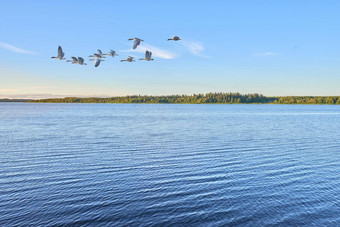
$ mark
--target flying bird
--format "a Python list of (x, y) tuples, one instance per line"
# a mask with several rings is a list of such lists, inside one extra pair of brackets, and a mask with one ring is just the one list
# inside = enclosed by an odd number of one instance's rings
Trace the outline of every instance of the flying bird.
[(50, 58), (55, 58), (59, 60), (64, 60), (67, 58), (64, 58), (65, 53), (63, 52), (61, 46), (58, 46), (58, 55), (59, 56), (55, 57), (54, 56)]
[(173, 38), (168, 39), (168, 41), (171, 40), (176, 41), (181, 40), (180, 37), (175, 35)]
[(78, 63), (78, 59), (76, 57), (72, 57), (71, 56), (72, 60), (68, 60), (65, 62), (72, 62), (70, 63), (74, 64)]
[(145, 57), (143, 58), (138, 59), (141, 60), (147, 60), (145, 61), (155, 60), (151, 58), (152, 52), (150, 51), (146, 51), (145, 53)]
[(118, 56), (115, 51), (114, 51), (110, 49), (109, 53), (106, 54), (106, 55), (114, 57), (114, 56)]
[(99, 48), (97, 51), (98, 55), (101, 55), (102, 57), (103, 54), (101, 50)]
[(127, 40), (134, 40), (133, 47), (133, 49), (136, 49), (139, 44), (140, 46), (141, 41), (145, 41), (141, 39), (134, 37), (136, 38), (131, 38)]
[(101, 50), (99, 49), (98, 48), (97, 53), (92, 54), (94, 55), (89, 55), (88, 57), (103, 58), (105, 58), (105, 56), (103, 56), (103, 54)]
[[(78, 57), (77, 61), (78, 59), (77, 64), (82, 65), (86, 65), (88, 64), (84, 63), (84, 59), (82, 57)], [(98, 65), (99, 65), (99, 64), (98, 63)]]
[(136, 61), (134, 59), (134, 57), (128, 56), (128, 58), (124, 60), (121, 60), (121, 62), (125, 61), (130, 62)]
[(90, 61), (94, 61), (94, 66), (97, 67), (98, 67), (101, 61), (105, 61), (100, 58), (96, 58), (94, 59), (89, 59)]

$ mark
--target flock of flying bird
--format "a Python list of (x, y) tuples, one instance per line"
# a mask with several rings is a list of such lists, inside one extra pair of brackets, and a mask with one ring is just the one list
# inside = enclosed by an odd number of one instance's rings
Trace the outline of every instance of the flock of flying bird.
[[(101, 58), (105, 58), (105, 55), (115, 57), (113, 56), (118, 56), (114, 50), (110, 50), (108, 53), (104, 54), (102, 52), (99, 48), (97, 51), (98, 52), (91, 55), (87, 57), (91, 57), (94, 59), (89, 59), (90, 61), (94, 61), (94, 67), (98, 67), (101, 61), (105, 61)], [(87, 65), (84, 61), (84, 58), (80, 57), (76, 58), (77, 57), (72, 57), (71, 56), (72, 60), (68, 60), (65, 62), (71, 62), (72, 64)], [(61, 46), (58, 46), (58, 56), (56, 57), (50, 57), (60, 60), (66, 60), (66, 58), (64, 58), (65, 53), (63, 51)], [(147, 50), (146, 50), (144, 59), (143, 57), (138, 60), (143, 60), (148, 61), (155, 60), (151, 58), (152, 52)], [(144, 40), (137, 38), (132, 38), (127, 40), (132, 40), (134, 41), (133, 45), (133, 49), (136, 49), (139, 44)], [(121, 62), (127, 61), (128, 62), (135, 62), (134, 57), (128, 56), (126, 60), (121, 60)], [(168, 41), (171, 40), (175, 41), (182, 40), (179, 38), (180, 37), (175, 35), (173, 38), (168, 39)]]

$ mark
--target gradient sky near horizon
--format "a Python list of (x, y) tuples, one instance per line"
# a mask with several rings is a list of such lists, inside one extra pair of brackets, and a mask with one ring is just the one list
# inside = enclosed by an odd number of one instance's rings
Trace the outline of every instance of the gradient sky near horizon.
[[(340, 13), (340, 0), (294, 0), (280, 1), (270, 0), (256, 1), (248, 0), (192, 1), (175, 0), (167, 1), (50, 1), (16, 1), (0, 0), (0, 98), (38, 98), (68, 96), (111, 96), (140, 94), (145, 95), (187, 94), (213, 92), (260, 93), (266, 95), (340, 95)], [(87, 57), (98, 49), (106, 52), (110, 49), (116, 50), (119, 55), (113, 59), (109, 57), (96, 69)], [(57, 55), (57, 46), (62, 45), (66, 58), (84, 56), (89, 66), (80, 66), (49, 58)], [(128, 63), (118, 61), (130, 55), (138, 58), (143, 57), (146, 49), (151, 50), (155, 60), (151, 62), (139, 61)], [(132, 42), (127, 39), (136, 36), (145, 40), (134, 52), (132, 49)], [(165, 41), (176, 34), (183, 39), (177, 42)]]

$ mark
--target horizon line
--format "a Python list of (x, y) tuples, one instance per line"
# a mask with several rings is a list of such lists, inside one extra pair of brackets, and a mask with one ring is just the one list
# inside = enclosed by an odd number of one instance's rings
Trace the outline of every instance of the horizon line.
[(116, 95), (64, 95), (42, 94), (24, 94), (4, 95), (0, 95), (0, 99), (13, 100), (34, 100), (53, 99), (76, 98), (104, 98), (102, 99), (109, 98), (121, 97), (134, 96), (149, 96), (153, 97), (176, 96), (186, 96), (203, 95), (220, 93), (225, 94), (237, 94), (237, 93), (241, 95), (260, 95), (266, 97), (340, 97), (340, 93), (339, 95), (265, 95), (261, 93), (253, 92), (255, 93), (250, 93), (230, 92), (197, 92), (199, 93), (183, 94), (164, 94), (160, 95), (138, 94)]

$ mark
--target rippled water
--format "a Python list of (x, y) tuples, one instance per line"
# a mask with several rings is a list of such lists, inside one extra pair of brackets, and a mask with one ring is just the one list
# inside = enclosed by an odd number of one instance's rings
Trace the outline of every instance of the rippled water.
[(340, 226), (340, 106), (316, 105), (196, 105), (108, 104), (50, 104), (0, 103), (0, 226), (20, 225), (25, 226), (71, 225), (112, 226), (161, 226), (165, 225), (210, 226), (232, 225), (249, 226), (279, 225), (286, 226)]

